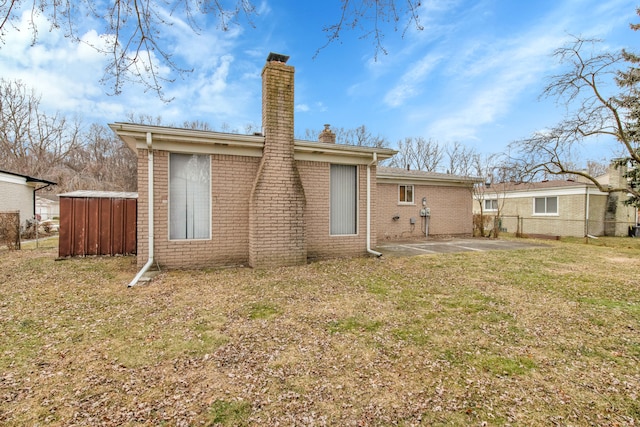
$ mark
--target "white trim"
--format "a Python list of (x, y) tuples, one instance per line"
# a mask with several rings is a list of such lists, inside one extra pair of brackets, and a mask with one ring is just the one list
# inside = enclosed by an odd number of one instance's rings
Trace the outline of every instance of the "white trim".
[[(534, 197), (557, 196), (584, 195), (585, 193), (585, 186), (575, 186), (577, 187), (559, 188), (531, 189), (522, 191), (518, 190), (498, 191), (501, 198), (527, 198)], [(590, 187), (589, 195), (608, 195), (609, 193), (600, 191), (595, 187)]]
[[(152, 132), (154, 136), (154, 149), (159, 150), (173, 152), (195, 154), (211, 154), (234, 155), (252, 157), (262, 157), (265, 137), (261, 135), (245, 135), (155, 126), (139, 125), (127, 123), (115, 123), (108, 126), (133, 150), (146, 149), (145, 136), (146, 132)], [(396, 154), (396, 150), (381, 148), (364, 147), (296, 140), (294, 140), (294, 160), (324, 162), (338, 164), (367, 165), (375, 152), (379, 160), (385, 160)]]
[(26, 178), (0, 172), (0, 181), (8, 183), (25, 185), (29, 186), (28, 185)]
[(485, 198), (481, 199), (483, 203), (483, 211), (488, 212), (496, 212), (499, 210), (496, 206), (496, 208), (487, 208), (486, 206), (486, 202), (489, 201), (495, 201), (497, 206), (499, 202), (497, 197), (495, 198)]
[[(398, 194), (397, 201), (398, 205), (407, 206), (415, 206), (415, 188), (414, 184), (410, 184), (402, 183), (397, 185), (397, 190), (398, 188), (397, 196)], [(409, 203), (409, 201), (401, 201), (400, 198), (401, 192), (400, 187), (408, 187), (410, 186), (411, 188), (411, 195), (412, 199)], [(405, 190), (405, 198), (406, 196), (406, 188)]]
[(414, 185), (436, 185), (440, 186), (463, 187), (467, 188), (472, 187), (475, 182), (472, 178), (466, 179), (455, 176), (450, 177), (436, 176), (428, 176), (420, 177), (383, 174), (376, 174), (376, 181), (380, 184), (405, 184), (409, 182)]
[[(560, 197), (556, 196), (541, 195), (539, 196), (531, 198), (532, 202), (532, 217), (560, 217)], [(540, 199), (545, 198), (545, 213), (539, 213), (535, 212), (535, 203), (536, 199)], [(556, 212), (546, 212), (547, 204), (546, 198), (556, 198)], [(579, 193), (582, 194), (584, 193)]]

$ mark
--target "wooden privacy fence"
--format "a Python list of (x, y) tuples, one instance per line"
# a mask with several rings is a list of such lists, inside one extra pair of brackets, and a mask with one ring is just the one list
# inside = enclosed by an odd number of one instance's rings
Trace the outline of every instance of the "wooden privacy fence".
[(9, 250), (20, 249), (20, 215), (19, 211), (12, 211), (8, 212), (0, 212), (0, 245), (6, 245)]
[(135, 254), (137, 246), (136, 235), (137, 207), (137, 193), (82, 191), (60, 194), (60, 221), (59, 244), (59, 257), (99, 255), (122, 255)]

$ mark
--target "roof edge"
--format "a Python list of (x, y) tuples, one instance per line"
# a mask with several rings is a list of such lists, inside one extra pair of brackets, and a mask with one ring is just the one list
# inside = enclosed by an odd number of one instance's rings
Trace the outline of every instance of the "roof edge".
[(49, 185), (57, 185), (57, 183), (55, 182), (43, 179), (36, 178), (26, 175), (16, 173), (3, 170), (0, 170), (0, 173), (2, 173), (19, 177), (27, 179), (26, 180), (26, 182), (34, 182), (41, 183)]

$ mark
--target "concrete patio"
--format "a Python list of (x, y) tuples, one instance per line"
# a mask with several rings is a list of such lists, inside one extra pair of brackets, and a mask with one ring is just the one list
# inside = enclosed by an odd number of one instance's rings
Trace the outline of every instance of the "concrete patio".
[(536, 248), (547, 248), (549, 245), (526, 239), (518, 240), (509, 240), (478, 238), (453, 238), (449, 239), (437, 239), (421, 241), (389, 242), (385, 242), (377, 246), (376, 250), (389, 257), (406, 256), (411, 256), (433, 254), (478, 251), (476, 252), (499, 250), (531, 249)]

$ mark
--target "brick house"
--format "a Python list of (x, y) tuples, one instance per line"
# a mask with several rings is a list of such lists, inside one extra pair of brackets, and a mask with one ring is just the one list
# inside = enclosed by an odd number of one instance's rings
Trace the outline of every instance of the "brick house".
[[(541, 182), (493, 184), (484, 191), (479, 200), (483, 205), (484, 215), (494, 216), (499, 213), (501, 219), (499, 223), (502, 231), (525, 234), (582, 237), (587, 235), (602, 236), (628, 236), (630, 226), (635, 226), (637, 221), (637, 208), (623, 204), (626, 196), (620, 193), (609, 193), (600, 191), (592, 182), (582, 182), (575, 180), (550, 180)], [(604, 186), (610, 183), (616, 187), (621, 185), (622, 171), (611, 169), (607, 174), (598, 179)], [(474, 205), (474, 212), (479, 213), (480, 206), (477, 201)]]
[[(305, 263), (308, 259), (375, 254), (377, 224), (380, 214), (378, 190), (387, 186), (398, 188), (392, 181), (379, 187), (377, 183), (378, 162), (389, 158), (396, 153), (393, 149), (350, 146), (335, 143), (335, 135), (326, 124), (317, 141), (294, 140), (294, 68), (286, 64), (287, 57), (271, 53), (262, 71), (262, 134), (244, 135), (122, 123), (109, 125), (128, 146), (138, 153), (138, 264), (142, 269), (156, 262), (169, 268), (232, 265), (248, 265), (254, 267), (284, 266)], [(471, 234), (471, 192), (459, 193), (464, 199), (466, 228), (460, 227), (461, 234)], [(447, 234), (458, 227), (442, 228)], [(445, 193), (433, 193), (434, 201)]]

